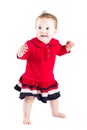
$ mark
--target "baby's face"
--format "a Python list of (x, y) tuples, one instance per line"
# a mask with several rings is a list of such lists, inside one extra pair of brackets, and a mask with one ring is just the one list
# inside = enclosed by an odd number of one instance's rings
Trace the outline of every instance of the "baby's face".
[(50, 18), (38, 18), (36, 22), (36, 35), (38, 39), (46, 44), (50, 42), (50, 41), (53, 37), (55, 34), (57, 30), (55, 28), (55, 24), (54, 20), (53, 20)]

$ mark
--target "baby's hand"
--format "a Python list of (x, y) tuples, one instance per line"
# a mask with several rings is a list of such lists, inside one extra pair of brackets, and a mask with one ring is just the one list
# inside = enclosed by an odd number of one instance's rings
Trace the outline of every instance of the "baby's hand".
[(74, 45), (75, 44), (71, 41), (67, 41), (66, 44), (66, 50), (69, 51), (70, 51), (70, 50)]
[(17, 53), (18, 57), (22, 57), (27, 51), (28, 53), (28, 46), (25, 44), (23, 45), (19, 48)]

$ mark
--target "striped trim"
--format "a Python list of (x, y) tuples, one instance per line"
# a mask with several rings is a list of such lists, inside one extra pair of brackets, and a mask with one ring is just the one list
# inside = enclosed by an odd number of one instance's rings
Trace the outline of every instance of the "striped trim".
[(60, 97), (60, 95), (61, 97), (60, 92), (58, 92), (51, 95), (46, 96), (48, 97), (42, 97), (42, 95), (41, 94), (37, 94), (27, 93), (20, 93), (20, 94), (19, 98), (22, 99), (23, 99), (28, 96), (31, 96), (38, 97), (36, 98), (44, 103), (47, 103), (48, 100), (54, 100)]
[(39, 88), (39, 85), (37, 86), (25, 84), (22, 84), (23, 87), (21, 88), (25, 89), (28, 88), (32, 90), (35, 90), (33, 89), (38, 90), (39, 90), (43, 91), (48, 90), (56, 89), (58, 85), (57, 83), (56, 83), (52, 85), (45, 87), (47, 86), (43, 87), (40, 86)]
[(19, 81), (18, 84), (15, 85), (14, 89), (18, 91), (21, 91), (22, 85)]
[(23, 89), (22, 88), (21, 93), (28, 93), (37, 94), (41, 94), (43, 98), (44, 97), (48, 97), (46, 96), (59, 92), (59, 90), (57, 89), (51, 90), (47, 92), (43, 92), (43, 93), (39, 90), (33, 90), (27, 89)]
[(14, 89), (18, 91), (21, 91), (21, 87), (20, 87), (17, 85), (15, 85)]
[(22, 99), (23, 99), (27, 96), (31, 96), (38, 97), (36, 98), (44, 103), (46, 103), (48, 99), (49, 100), (53, 100), (58, 98), (59, 96), (60, 98), (60, 92), (58, 87), (58, 83), (56, 81), (52, 86), (52, 84), (48, 86), (44, 85), (43, 87), (43, 84), (39, 84), (35, 85), (36, 86), (26, 84), (22, 84), (19, 82), (14, 88), (19, 91), (20, 91), (20, 94), (19, 98)]

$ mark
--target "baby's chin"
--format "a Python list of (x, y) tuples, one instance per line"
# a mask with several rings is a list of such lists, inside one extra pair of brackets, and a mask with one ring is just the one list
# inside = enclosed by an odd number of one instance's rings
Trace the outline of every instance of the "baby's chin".
[(50, 39), (45, 38), (47, 37), (43, 37), (39, 39), (40, 41), (46, 44), (48, 44), (50, 41)]

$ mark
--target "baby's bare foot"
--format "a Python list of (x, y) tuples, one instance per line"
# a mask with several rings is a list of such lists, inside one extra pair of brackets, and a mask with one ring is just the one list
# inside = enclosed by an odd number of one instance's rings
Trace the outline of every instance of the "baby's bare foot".
[(23, 122), (24, 125), (30, 125), (32, 123), (30, 122), (28, 117), (24, 117)]
[(65, 118), (67, 116), (64, 114), (59, 112), (55, 114), (53, 114), (53, 116), (61, 118)]

